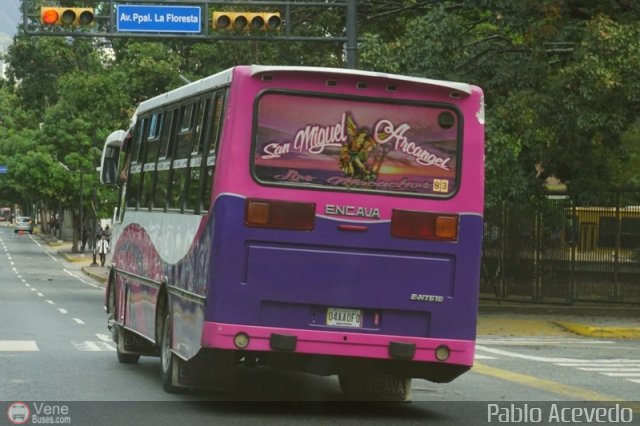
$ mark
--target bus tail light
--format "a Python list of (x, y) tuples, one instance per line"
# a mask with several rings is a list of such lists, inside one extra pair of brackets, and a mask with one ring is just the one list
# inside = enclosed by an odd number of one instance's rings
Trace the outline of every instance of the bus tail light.
[(315, 223), (315, 203), (307, 203), (248, 199), (246, 203), (245, 222), (246, 226), (310, 231), (314, 229)]
[(391, 232), (392, 236), (400, 238), (447, 241), (456, 241), (458, 236), (458, 216), (456, 215), (402, 210), (393, 210), (391, 224)]

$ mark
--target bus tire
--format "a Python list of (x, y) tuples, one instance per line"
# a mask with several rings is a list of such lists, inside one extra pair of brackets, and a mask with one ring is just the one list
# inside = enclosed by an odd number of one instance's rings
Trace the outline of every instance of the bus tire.
[(357, 401), (385, 401), (406, 402), (411, 401), (411, 378), (406, 378), (376, 373), (345, 373), (338, 376), (341, 390), (343, 394), (347, 399)]
[(177, 393), (180, 389), (178, 385), (177, 375), (179, 372), (179, 368), (178, 361), (171, 350), (171, 330), (172, 326), (170, 313), (166, 311), (162, 327), (161, 344), (161, 368), (163, 388), (168, 393)]

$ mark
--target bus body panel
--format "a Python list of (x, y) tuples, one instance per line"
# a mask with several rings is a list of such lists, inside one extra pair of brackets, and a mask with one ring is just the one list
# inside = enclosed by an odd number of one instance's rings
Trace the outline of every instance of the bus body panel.
[[(456, 243), (430, 242), (395, 239), (390, 236), (389, 222), (368, 224), (367, 233), (351, 233), (338, 230), (339, 221), (322, 218), (316, 218), (316, 229), (311, 232), (302, 232), (246, 228), (242, 222), (245, 199), (233, 196), (222, 196), (215, 205), (216, 222), (225, 224), (214, 231), (217, 237), (213, 250), (218, 254), (212, 263), (211, 302), (207, 307), (206, 320), (225, 323), (282, 326), (294, 324), (303, 328), (323, 328), (323, 316), (327, 307), (365, 308), (363, 332), (405, 335), (409, 336), (471, 339), (475, 337), (475, 312), (477, 300), (480, 240), (482, 232), (482, 218), (474, 214), (460, 216), (460, 234), (466, 236)], [(372, 325), (374, 310), (381, 314), (383, 326), (378, 329)], [(465, 268), (455, 267), (463, 263)]]
[[(209, 81), (230, 83), (216, 163), (211, 202), (206, 215), (128, 209), (114, 245), (113, 266), (117, 272), (116, 291), (120, 304), (117, 321), (154, 342), (157, 337), (157, 301), (166, 288), (173, 325), (172, 351), (187, 361), (202, 348), (235, 349), (234, 336), (242, 332), (250, 335), (249, 351), (272, 352), (271, 336), (281, 334), (297, 338), (295, 353), (303, 354), (391, 360), (390, 343), (415, 344), (413, 361), (472, 366), (475, 344), (480, 261), (483, 225), (484, 164), (483, 135), (484, 118), (482, 90), (474, 86), (450, 86), (366, 73), (353, 75), (327, 70), (320, 72), (237, 67)], [(252, 171), (254, 116), (258, 98), (271, 92), (319, 94), (357, 102), (426, 102), (452, 106), (463, 116), (457, 190), (445, 197), (430, 197), (265, 185), (257, 180)], [(247, 199), (280, 200), (315, 204), (314, 230), (302, 231), (246, 227), (245, 217)], [(451, 214), (459, 217), (457, 241), (428, 241), (391, 237), (391, 222), (394, 209)], [(343, 309), (362, 313), (362, 325), (327, 325), (328, 311)], [(435, 360), (435, 348), (447, 344), (452, 352), (446, 363)], [(377, 212), (373, 215), (334, 214), (352, 208)], [(208, 89), (201, 81), (189, 89), (195, 93)], [(354, 232), (340, 225), (355, 225), (364, 232)], [(162, 105), (162, 98), (147, 101), (147, 105)], [(338, 80), (335, 88), (326, 84), (332, 79)]]

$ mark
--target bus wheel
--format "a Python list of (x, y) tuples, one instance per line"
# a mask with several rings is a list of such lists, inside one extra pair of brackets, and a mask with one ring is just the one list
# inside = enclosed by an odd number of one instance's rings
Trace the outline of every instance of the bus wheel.
[(163, 387), (166, 392), (171, 393), (177, 393), (179, 390), (177, 376), (179, 372), (179, 362), (173, 354), (171, 350), (171, 316), (167, 311), (163, 322), (161, 340), (161, 367)]
[(376, 373), (349, 373), (351, 374), (339, 374), (339, 384), (344, 396), (350, 400), (365, 401), (398, 401), (402, 402), (411, 401), (411, 379)]

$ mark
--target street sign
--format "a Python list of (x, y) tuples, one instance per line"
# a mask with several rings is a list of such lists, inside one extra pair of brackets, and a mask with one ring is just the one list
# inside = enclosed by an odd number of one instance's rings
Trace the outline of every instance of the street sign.
[(117, 32), (150, 32), (173, 33), (200, 33), (202, 30), (202, 11), (200, 6), (170, 6), (148, 5), (117, 5)]
[(8, 171), (8, 169), (6, 165), (0, 165), (0, 174), (6, 174)]

